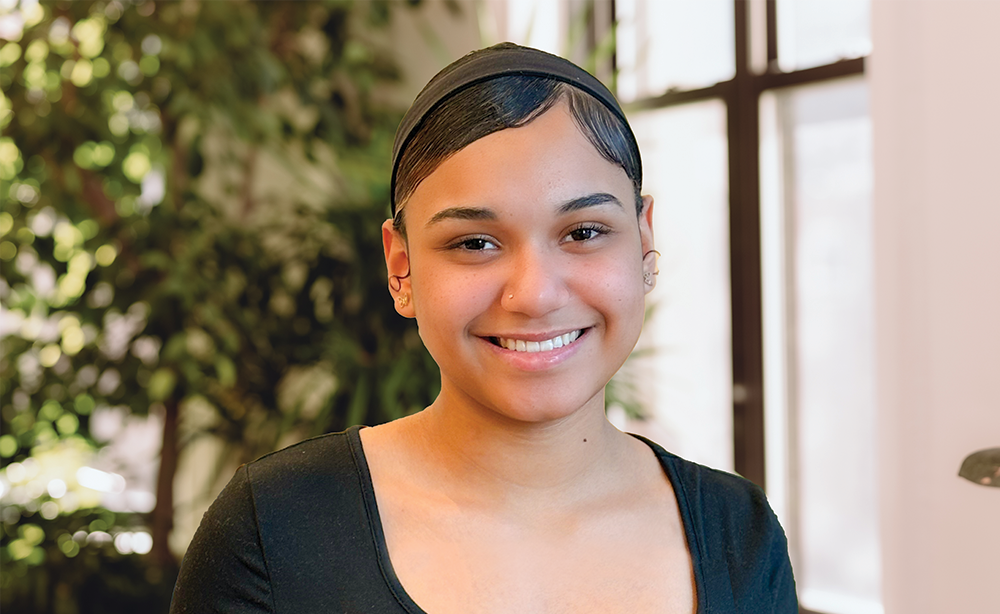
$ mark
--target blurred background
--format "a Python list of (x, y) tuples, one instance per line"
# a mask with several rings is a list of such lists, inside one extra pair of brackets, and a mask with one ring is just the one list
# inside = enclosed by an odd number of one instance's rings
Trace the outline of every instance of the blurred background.
[(405, 107), (436, 70), (473, 49), (508, 39), (569, 57), (608, 83), (626, 107), (643, 153), (646, 191), (656, 198), (655, 232), (661, 268), (639, 348), (609, 389), (608, 414), (616, 426), (651, 437), (684, 457), (747, 477), (763, 486), (789, 537), (803, 611), (830, 614), (995, 611), (1000, 605), (990, 560), (1000, 549), (1000, 493), (957, 478), (965, 454), (1000, 444), (1000, 412), (994, 387), (1000, 368), (1000, 278), (998, 157), (1000, 89), (991, 79), (1000, 49), (989, 24), (1000, 23), (1000, 4), (986, 0), (354, 0), (314, 2), (0, 1), (0, 569), (0, 607), (6, 612), (166, 612), (177, 567), (202, 514), (239, 465), (292, 442), (359, 423), (375, 424), (419, 410), (435, 397), (439, 377), (411, 322), (396, 315), (386, 289), (379, 225), (387, 217), (391, 143)]

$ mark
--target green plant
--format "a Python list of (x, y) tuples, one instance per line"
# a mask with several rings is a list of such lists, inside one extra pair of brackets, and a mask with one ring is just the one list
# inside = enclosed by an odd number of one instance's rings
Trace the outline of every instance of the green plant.
[[(423, 407), (436, 395), (438, 375), (411, 322), (398, 317), (386, 292), (378, 224), (386, 217), (389, 150), (400, 110), (379, 105), (378, 89), (397, 79), (389, 54), (369, 34), (389, 23), (391, 2), (236, 3), (122, 3), (114, 1), (24, 5), (24, 32), (0, 46), (0, 181), (0, 297), (4, 319), (0, 349), (0, 452), (5, 468), (0, 604), (21, 611), (120, 611), (165, 598), (177, 565), (167, 543), (174, 516), (173, 482), (181, 449), (209, 436), (225, 444), (219, 467), (250, 460), (287, 440), (394, 418)], [(134, 415), (156, 414), (164, 425), (155, 507), (150, 513), (110, 513), (75, 476), (102, 444), (91, 433), (93, 417), (117, 406)], [(132, 531), (152, 534), (152, 551), (146, 556), (121, 554), (96, 533), (114, 536)], [(59, 479), (71, 495), (37, 485)]]

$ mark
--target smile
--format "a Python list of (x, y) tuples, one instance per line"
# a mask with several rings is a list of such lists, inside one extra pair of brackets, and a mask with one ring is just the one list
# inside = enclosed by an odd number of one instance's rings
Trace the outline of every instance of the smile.
[(581, 336), (583, 330), (577, 330), (542, 341), (527, 341), (523, 340), (498, 337), (489, 337), (490, 341), (499, 346), (512, 351), (532, 353), (552, 350), (566, 346), (571, 344)]

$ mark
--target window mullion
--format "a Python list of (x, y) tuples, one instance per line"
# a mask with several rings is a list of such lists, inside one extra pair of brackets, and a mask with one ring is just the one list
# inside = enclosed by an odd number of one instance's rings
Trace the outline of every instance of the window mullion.
[(733, 437), (735, 468), (738, 473), (761, 486), (765, 487), (764, 444), (763, 370), (759, 196), (759, 92), (749, 65), (748, 6), (743, 0), (735, 0), (734, 10), (736, 66), (732, 96), (727, 99), (729, 127), (730, 197), (730, 260), (731, 274), (733, 361)]

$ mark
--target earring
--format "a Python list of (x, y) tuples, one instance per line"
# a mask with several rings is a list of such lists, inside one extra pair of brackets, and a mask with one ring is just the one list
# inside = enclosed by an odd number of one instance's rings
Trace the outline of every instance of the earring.
[(402, 280), (407, 278), (411, 275), (408, 271), (407, 274), (403, 276), (393, 275), (389, 275), (388, 281), (390, 289), (396, 292), (400, 291), (402, 286)]
[(653, 249), (646, 252), (643, 256), (643, 262), (645, 262), (650, 255), (654, 255), (654, 270), (651, 272), (647, 271), (643, 273), (643, 277), (644, 283), (648, 286), (653, 286), (653, 276), (659, 274), (658, 266), (658, 259), (661, 254), (657, 250)]
[(400, 295), (397, 299), (400, 308), (404, 308), (408, 306), (410, 302), (410, 295), (405, 293)]
[(658, 267), (658, 258), (662, 255), (657, 250), (653, 249), (646, 252), (643, 256), (643, 262), (652, 254), (656, 254), (656, 258), (654, 264), (654, 268), (653, 275), (658, 275), (659, 272)]

